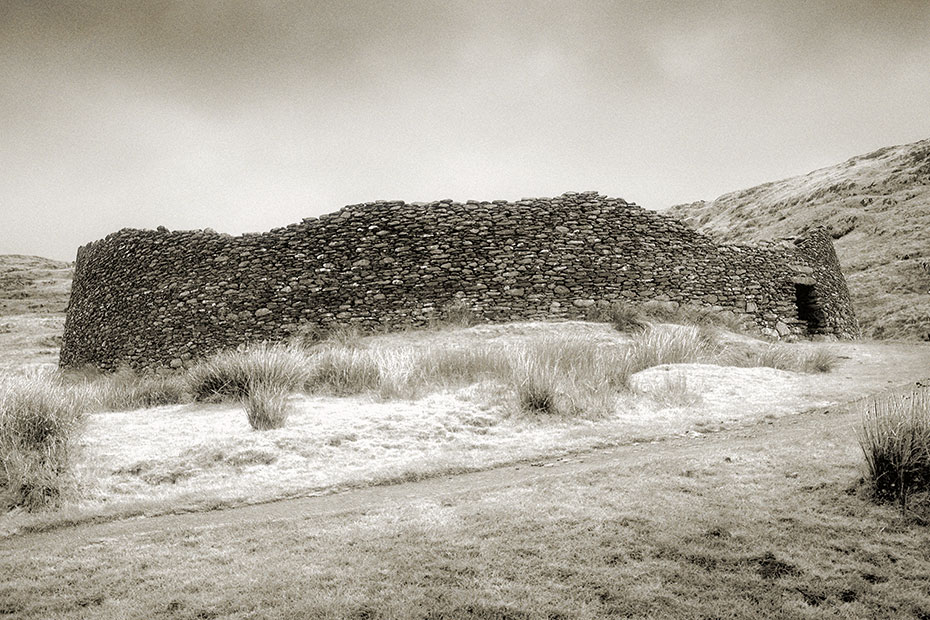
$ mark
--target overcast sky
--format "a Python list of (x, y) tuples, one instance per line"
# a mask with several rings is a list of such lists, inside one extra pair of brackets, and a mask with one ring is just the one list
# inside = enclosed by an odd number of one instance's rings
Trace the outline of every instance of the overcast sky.
[(594, 189), (653, 208), (717, 196), (725, 192), (805, 172), (879, 147), (930, 138), (930, 0), (744, 1), (401, 1), (276, 1), (117, 0), (107, 1), (0, 0), (0, 253), (27, 253), (73, 261), (77, 246), (124, 227), (212, 228), (224, 232), (261, 231), (367, 200), (512, 199)]

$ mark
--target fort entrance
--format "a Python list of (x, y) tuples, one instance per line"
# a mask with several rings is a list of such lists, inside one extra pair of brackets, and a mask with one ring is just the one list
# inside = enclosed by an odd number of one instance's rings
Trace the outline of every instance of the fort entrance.
[(795, 283), (795, 299), (797, 310), (798, 318), (806, 324), (806, 331), (808, 335), (823, 333), (825, 318), (817, 297), (816, 291), (813, 285), (799, 283)]

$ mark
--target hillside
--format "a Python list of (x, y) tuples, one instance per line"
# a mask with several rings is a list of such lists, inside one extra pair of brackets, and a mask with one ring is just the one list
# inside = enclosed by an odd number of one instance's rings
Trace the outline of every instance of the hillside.
[(745, 242), (791, 236), (811, 226), (822, 225), (831, 231), (839, 258), (846, 274), (854, 304), (864, 335), (883, 338), (904, 338), (930, 340), (930, 161), (930, 143), (929, 139), (911, 144), (884, 148), (811, 173), (726, 194), (710, 202), (703, 201), (671, 207), (666, 213), (683, 220), (701, 231), (728, 242)]
[[(32, 364), (57, 364), (65, 311), (69, 297), (73, 268), (70, 263), (32, 256), (12, 255), (0, 255), (0, 355), (0, 370), (22, 367), (21, 361), (25, 359)], [(10, 352), (16, 352), (15, 356), (6, 355)]]

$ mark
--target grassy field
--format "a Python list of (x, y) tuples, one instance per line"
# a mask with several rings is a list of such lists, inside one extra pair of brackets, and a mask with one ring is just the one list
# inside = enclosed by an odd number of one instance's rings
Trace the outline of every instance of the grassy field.
[(186, 516), (159, 526), (156, 519), (143, 530), (56, 532), (0, 541), (0, 611), (18, 618), (491, 618), (930, 618), (930, 534), (925, 527), (901, 519), (894, 507), (873, 506), (856, 490), (862, 459), (854, 436), (860, 413), (836, 411), (784, 417), (767, 424), (713, 434), (703, 439), (682, 439), (617, 448), (589, 456), (589, 462), (468, 475), (459, 486), (443, 480), (371, 489), (343, 496), (345, 504), (318, 497), (266, 516), (256, 506), (237, 518), (234, 511), (219, 522)]
[[(240, 399), (140, 407), (139, 396), (152, 397), (145, 380), (118, 375), (65, 386), (80, 393), (89, 410), (77, 442), (73, 466), (77, 486), (55, 510), (35, 512), (19, 508), (0, 515), (0, 534), (83, 521), (240, 505), (453, 472), (467, 471), (638, 441), (717, 430), (848, 399), (848, 380), (817, 371), (810, 360), (827, 359), (827, 369), (842, 360), (829, 352), (839, 344), (776, 346), (732, 333), (665, 324), (630, 336), (601, 323), (568, 322), (477, 326), (401, 333), (323, 343), (312, 349), (260, 349), (253, 355), (222, 357), (190, 372), (195, 392), (218, 372), (217, 366), (270, 377), (289, 386), (287, 423), (273, 430), (253, 431)], [(178, 390), (185, 377), (153, 381), (157, 403), (163, 389)]]

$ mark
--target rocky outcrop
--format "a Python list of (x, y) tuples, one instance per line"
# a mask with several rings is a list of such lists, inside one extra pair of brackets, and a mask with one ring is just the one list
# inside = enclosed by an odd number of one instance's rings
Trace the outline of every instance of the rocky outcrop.
[(354, 324), (364, 328), (423, 325), (449, 304), (466, 305), (485, 321), (582, 317), (594, 304), (656, 300), (712, 306), (734, 312), (772, 335), (819, 333), (852, 336), (857, 330), (846, 287), (828, 236), (817, 230), (797, 239), (751, 246), (722, 246), (680, 222), (618, 199), (587, 192), (519, 201), (406, 203), (383, 201), (347, 206), (339, 211), (266, 233), (229, 236), (210, 231), (122, 230), (79, 249), (61, 354), (61, 366), (92, 364), (100, 368), (182, 366), (216, 350), (254, 341), (283, 339), (303, 325)]

